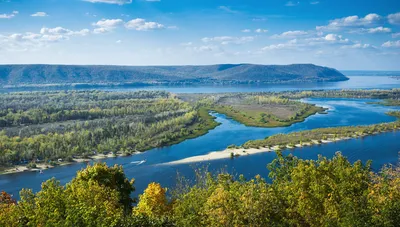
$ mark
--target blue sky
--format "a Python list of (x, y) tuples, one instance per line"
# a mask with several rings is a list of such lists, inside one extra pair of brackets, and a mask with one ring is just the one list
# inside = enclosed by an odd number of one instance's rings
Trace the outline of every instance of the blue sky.
[(400, 70), (400, 0), (299, 0), (295, 1), (279, 0), (0, 0), (0, 64), (16, 63), (79, 64), (154, 65), (172, 65), (238, 63), (273, 64), (312, 63), (342, 69), (381, 70)]

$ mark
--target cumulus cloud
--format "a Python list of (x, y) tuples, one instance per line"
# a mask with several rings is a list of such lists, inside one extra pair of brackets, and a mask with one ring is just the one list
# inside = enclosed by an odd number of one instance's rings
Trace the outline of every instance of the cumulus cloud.
[(366, 49), (371, 47), (371, 45), (369, 44), (364, 44), (358, 43), (356, 44), (343, 46), (340, 48), (345, 49)]
[(93, 24), (93, 26), (96, 26), (102, 28), (110, 29), (114, 28), (123, 24), (125, 22), (121, 19), (102, 19)]
[(165, 26), (159, 23), (155, 22), (147, 22), (145, 19), (139, 18), (128, 21), (128, 22), (125, 23), (125, 27), (128, 29), (130, 29), (140, 31), (158, 30), (166, 28), (165, 27)]
[(389, 23), (396, 25), (400, 25), (400, 12), (397, 13), (388, 15), (388, 19)]
[(0, 19), (10, 19), (16, 16), (19, 12), (18, 11), (14, 11), (10, 14), (0, 14)]
[(292, 40), (286, 43), (276, 44), (266, 46), (261, 49), (263, 51), (280, 50), (295, 49), (299, 47), (304, 46), (303, 44), (298, 44), (296, 39), (294, 40)]
[(86, 36), (91, 32), (87, 29), (84, 29), (75, 31), (60, 27), (51, 28), (47, 28), (43, 27), (38, 33), (29, 32), (23, 33), (16, 33), (9, 35), (0, 35), (0, 42), (5, 49), (12, 51), (19, 51), (23, 50), (36, 49), (45, 46), (50, 43), (53, 43), (61, 41), (68, 40), (73, 36)]
[(310, 41), (310, 44), (316, 44), (327, 43), (331, 44), (342, 43), (349, 43), (350, 41), (349, 39), (345, 38), (344, 39), (342, 35), (332, 34), (326, 34), (328, 35), (321, 37), (305, 39), (308, 41)]
[(48, 28), (44, 27), (40, 30), (40, 34), (45, 35), (55, 35), (70, 36), (77, 35), (84, 36), (89, 34), (91, 32), (87, 29), (83, 29), (78, 31), (73, 31), (62, 27)]
[(392, 34), (392, 38), (396, 38), (400, 37), (400, 32), (398, 33), (394, 33)]
[[(334, 34), (320, 35), (322, 34), (313, 34), (313, 36), (307, 38), (303, 37), (292, 39), (284, 43), (281, 43), (269, 45), (262, 48), (261, 51), (284, 50), (312, 50), (316, 48), (325, 47), (330, 47), (334, 48), (340, 45), (352, 45), (356, 43), (350, 41), (350, 40), (345, 38), (340, 35)], [(354, 48), (358, 47), (357, 44)], [(304, 33), (298, 33), (299, 35)], [(293, 34), (297, 34), (296, 32)]]
[(265, 29), (256, 29), (255, 32), (258, 33), (266, 33), (269, 31)]
[(244, 29), (240, 31), (246, 33), (248, 33), (252, 31), (249, 29)]
[(400, 40), (396, 40), (398, 41), (388, 41), (382, 44), (382, 47), (391, 48), (399, 48), (400, 46)]
[(282, 34), (276, 35), (271, 36), (271, 38), (294, 38), (299, 36), (303, 36), (308, 34), (308, 32), (299, 30), (295, 30), (297, 31), (291, 31), (283, 32)]
[(219, 43), (223, 45), (232, 44), (242, 44), (246, 43), (251, 42), (255, 39), (254, 38), (253, 36), (240, 37), (224, 36), (220, 36), (216, 37), (206, 37), (201, 40), (206, 43), (211, 42), (215, 42)]
[(98, 3), (115, 4), (122, 5), (127, 4), (131, 4), (132, 2), (132, 0), (82, 0), (84, 1), (94, 3)]
[(369, 33), (390, 33), (391, 31), (391, 29), (389, 28), (384, 27), (380, 26), (381, 27), (372, 28), (365, 30)]
[(93, 31), (94, 34), (100, 34), (109, 32), (109, 30), (105, 28), (95, 28)]
[(45, 12), (37, 12), (33, 14), (30, 15), (33, 17), (45, 17), (49, 15)]
[(331, 20), (329, 24), (325, 26), (317, 26), (316, 29), (319, 30), (327, 30), (331, 31), (344, 29), (347, 28), (356, 28), (376, 25), (378, 23), (382, 20), (382, 18), (379, 14), (372, 13), (365, 16), (366, 17), (351, 16), (337, 19)]

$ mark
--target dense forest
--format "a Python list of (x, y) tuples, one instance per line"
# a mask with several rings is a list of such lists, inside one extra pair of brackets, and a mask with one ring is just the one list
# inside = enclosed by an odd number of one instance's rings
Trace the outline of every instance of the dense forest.
[(0, 65), (0, 87), (15, 86), (44, 86), (84, 84), (89, 85), (98, 84), (96, 85), (112, 84), (116, 85), (133, 84), (139, 83), (140, 85), (151, 84), (224, 84), (257, 83), (313, 82), (332, 81), (341, 81), (349, 79), (335, 69), (309, 64), (281, 65), (263, 65), (241, 64), (225, 64), (223, 65), (187, 66), (89, 66), (67, 65)]
[(194, 182), (181, 178), (175, 188), (167, 189), (156, 183), (151, 183), (139, 198), (131, 198), (130, 194), (135, 190), (134, 181), (126, 178), (122, 166), (108, 167), (104, 164), (98, 163), (78, 172), (75, 178), (64, 186), (54, 178), (43, 183), (41, 191), (34, 193), (28, 189), (23, 189), (20, 193), (21, 200), (17, 202), (4, 191), (0, 196), (0, 226), (18, 227), (31, 226), (102, 226), (107, 227), (128, 226), (213, 226), (217, 227), (234, 226), (278, 226), (282, 227), (297, 226), (305, 227), (336, 226), (357, 226), (396, 227), (400, 222), (400, 168), (395, 166), (384, 167), (379, 173), (372, 172), (370, 162), (364, 164), (358, 161), (353, 164), (338, 152), (331, 160), (320, 156), (317, 160), (302, 160), (292, 156), (285, 157), (278, 153), (278, 157), (268, 165), (270, 179), (263, 179), (259, 175), (247, 181), (243, 176), (235, 177), (226, 173), (213, 174), (200, 170), (196, 171), (196, 178)]
[(205, 109), (195, 107), (174, 97), (171, 93), (156, 91), (126, 92), (107, 92), (91, 91), (79, 92), (70, 91), (62, 92), (11, 93), (0, 97), (0, 166), (4, 167), (31, 162), (50, 162), (62, 158), (70, 161), (77, 157), (87, 157), (99, 153), (121, 153), (128, 155), (134, 152), (142, 151), (152, 148), (166, 146), (183, 140), (201, 135), (217, 125)]

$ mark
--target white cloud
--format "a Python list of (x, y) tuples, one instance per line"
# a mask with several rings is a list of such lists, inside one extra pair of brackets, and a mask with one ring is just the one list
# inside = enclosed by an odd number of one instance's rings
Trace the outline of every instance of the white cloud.
[(311, 1), (310, 4), (312, 5), (316, 5), (320, 3), (319, 1)]
[[(349, 48), (364, 48), (364, 45), (359, 44), (352, 42), (348, 39), (345, 38), (340, 35), (334, 34), (330, 34), (324, 35), (316, 33), (317, 34), (307, 34), (309, 35), (313, 35), (312, 37), (308, 38), (301, 37), (292, 39), (284, 43), (281, 43), (269, 45), (262, 48), (261, 51), (275, 51), (280, 50), (303, 51), (315, 51), (316, 48), (338, 48), (338, 46), (347, 45), (342, 49)], [(300, 32), (296, 32), (292, 33), (290, 32), (286, 34), (300, 34), (305, 34)], [(289, 35), (285, 36), (289, 38)], [(370, 46), (365, 46), (366, 48)]]
[(308, 32), (299, 30), (295, 30), (297, 31), (291, 31), (283, 32), (283, 33), (279, 35), (274, 35), (270, 37), (272, 38), (294, 38), (299, 36), (303, 36), (308, 34)]
[(340, 48), (345, 49), (366, 49), (371, 47), (371, 45), (369, 44), (364, 44), (358, 43), (356, 44), (343, 46)]
[(132, 0), (82, 0), (84, 1), (94, 3), (100, 3), (115, 4), (122, 5), (127, 4), (131, 4), (132, 2)]
[(118, 44), (122, 43), (122, 40), (117, 40), (116, 43)]
[(248, 33), (252, 31), (249, 29), (244, 29), (240, 31), (246, 33)]
[(100, 34), (109, 32), (109, 30), (105, 28), (95, 28), (93, 31), (94, 34)]
[(45, 12), (37, 12), (31, 15), (33, 17), (45, 17), (49, 15)]
[(377, 24), (382, 19), (380, 15), (372, 13), (372, 14), (365, 15), (367, 16), (361, 18), (357, 16), (352, 16), (331, 20), (330, 23), (326, 26), (317, 26), (316, 29), (319, 30), (327, 30), (331, 31), (334, 30), (338, 30), (346, 28), (355, 28), (359, 27), (372, 26)]
[(155, 22), (146, 22), (146, 20), (141, 18), (136, 18), (138, 19), (134, 19), (125, 23), (125, 27), (128, 29), (131, 29), (139, 31), (160, 30), (165, 28), (165, 26), (159, 23)]
[(93, 26), (97, 26), (98, 27), (107, 29), (111, 29), (123, 24), (125, 22), (121, 19), (102, 19), (95, 23), (93, 23)]
[(400, 32), (398, 33), (394, 33), (392, 34), (392, 38), (396, 38), (400, 37)]
[(285, 6), (290, 6), (288, 7), (296, 6), (300, 4), (300, 2), (298, 2), (290, 1), (286, 3)]
[(400, 25), (400, 12), (397, 13), (388, 15), (388, 19), (389, 23), (396, 25)]
[(367, 32), (370, 33), (390, 33), (391, 31), (391, 29), (389, 28), (384, 27), (380, 26), (381, 27), (371, 28), (367, 29)]
[(265, 29), (256, 29), (255, 32), (258, 33), (266, 33), (269, 31)]
[(18, 11), (14, 11), (10, 14), (0, 14), (0, 19), (10, 19), (16, 16), (19, 12)]
[(84, 36), (89, 34), (90, 32), (88, 29), (84, 29), (76, 31), (73, 31), (62, 27), (48, 28), (44, 27), (40, 30), (40, 34), (45, 35), (57, 35), (70, 36), (77, 35)]
[(98, 27), (93, 30), (94, 33), (97, 34), (105, 33), (110, 32), (117, 27), (124, 24), (124, 21), (121, 19), (102, 19), (91, 25)]
[(382, 43), (382, 47), (390, 48), (392, 47), (399, 48), (400, 46), (400, 40), (396, 40), (398, 41), (388, 41), (383, 44)]
[(222, 10), (229, 13), (239, 13), (239, 11), (233, 10), (228, 6), (221, 6), (217, 7), (221, 10)]
[(294, 39), (287, 42), (288, 43), (275, 44), (266, 46), (261, 49), (263, 51), (279, 50), (296, 49), (299, 47), (304, 46), (304, 44), (299, 44), (297, 40), (298, 39)]
[(232, 44), (242, 44), (246, 43), (251, 42), (255, 39), (254, 38), (253, 36), (239, 37), (223, 36), (220, 36), (216, 37), (206, 37), (201, 40), (206, 43), (211, 42), (217, 42), (223, 45)]
[(332, 34), (327, 34), (327, 35), (323, 37), (315, 38), (305, 39), (308, 41), (310, 41), (310, 44), (316, 44), (313, 42), (320, 43), (327, 43), (331, 44), (336, 43), (348, 43), (351, 41), (348, 39), (346, 39), (341, 36), (342, 35)]
[(215, 46), (205, 45), (206, 46), (194, 47), (194, 50), (199, 52), (212, 51), (215, 49)]
[(60, 27), (56, 27), (54, 28), (42, 28), (39, 33), (28, 32), (24, 33), (17, 33), (9, 35), (0, 35), (0, 43), (4, 49), (11, 51), (34, 50), (48, 45), (48, 44), (66, 40), (68, 40), (73, 36), (86, 36), (91, 32), (87, 29), (84, 29), (75, 31), (67, 29)]

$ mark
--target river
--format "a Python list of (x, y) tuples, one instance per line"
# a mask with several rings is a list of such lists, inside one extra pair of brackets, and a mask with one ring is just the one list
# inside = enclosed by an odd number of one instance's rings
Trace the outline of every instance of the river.
[[(375, 76), (380, 73), (376, 73), (369, 76), (357, 76), (359, 74), (348, 76), (349, 80), (338, 82), (299, 83), (267, 84), (259, 85), (255, 84), (241, 85), (223, 85), (206, 86), (202, 85), (196, 86), (189, 85), (185, 86), (129, 86), (107, 87), (92, 88), (96, 90), (117, 91), (127, 91), (150, 90), (165, 90), (174, 93), (212, 93), (235, 92), (261, 92), (272, 91), (274, 92), (300, 90), (318, 90), (322, 89), (327, 90), (350, 89), (385, 89), (400, 88), (400, 80), (384, 74), (380, 76)], [(66, 87), (45, 87), (35, 88), (29, 87), (31, 88), (14, 88), (4, 89), (0, 88), (0, 93), (23, 91), (41, 91), (64, 90), (88, 90), (88, 88)], [(389, 75), (399, 75), (400, 72), (397, 72)]]
[[(126, 174), (130, 178), (135, 178), (137, 191), (135, 195), (142, 192), (149, 182), (159, 182), (166, 187), (174, 187), (177, 171), (189, 178), (193, 177), (193, 165), (181, 165), (159, 166), (161, 164), (193, 156), (206, 154), (212, 151), (224, 150), (230, 144), (240, 145), (249, 140), (264, 138), (271, 135), (318, 128), (354, 125), (367, 125), (397, 120), (393, 117), (388, 116), (384, 113), (391, 110), (399, 110), (400, 108), (367, 104), (367, 102), (378, 101), (367, 99), (338, 99), (312, 98), (303, 101), (329, 108), (328, 114), (319, 114), (311, 116), (303, 122), (295, 124), (289, 127), (267, 128), (247, 127), (221, 114), (213, 113), (217, 121), (222, 124), (205, 135), (168, 147), (155, 149), (129, 157), (124, 157), (101, 160), (109, 165), (119, 164), (123, 166)], [(396, 141), (400, 138), (400, 132), (393, 132), (357, 139), (310, 147), (295, 149), (291, 151), (285, 151), (285, 155), (292, 151), (297, 157), (315, 159), (320, 154), (330, 157), (337, 151), (341, 151), (352, 161), (360, 160), (365, 161), (372, 159), (374, 169), (378, 170), (385, 164), (396, 164), (398, 160), (398, 153), (400, 149), (400, 142)], [(18, 198), (17, 193), (23, 188), (31, 188), (35, 191), (40, 190), (41, 183), (46, 180), (55, 177), (64, 184), (71, 180), (79, 169), (83, 168), (86, 164), (79, 163), (45, 170), (43, 174), (32, 172), (4, 175), (0, 176), (0, 190), (4, 190)], [(275, 158), (275, 153), (264, 153), (250, 156), (243, 156), (232, 160), (228, 159), (196, 164), (195, 166), (207, 165), (210, 170), (225, 169), (231, 173), (244, 174), (247, 178), (260, 174), (267, 178), (266, 165)]]

